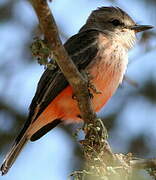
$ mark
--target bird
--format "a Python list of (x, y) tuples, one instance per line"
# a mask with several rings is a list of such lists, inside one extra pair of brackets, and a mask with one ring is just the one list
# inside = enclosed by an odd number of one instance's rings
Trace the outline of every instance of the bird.
[[(67, 40), (64, 44), (65, 49), (72, 60), (80, 72), (83, 71), (88, 73), (91, 77), (89, 81), (95, 88), (97, 92), (90, 88), (92, 95), (91, 102), (95, 112), (99, 112), (113, 95), (122, 81), (128, 65), (128, 52), (134, 45), (136, 41), (136, 33), (153, 28), (151, 25), (138, 25), (125, 11), (118, 7), (100, 7), (97, 9), (92, 11), (85, 24), (80, 28), (79, 32)], [(76, 100), (73, 97), (73, 90), (72, 88), (58, 66), (56, 68), (52, 69), (47, 68), (42, 75), (38, 83), (36, 92), (30, 105), (28, 117), (22, 129), (16, 139), (11, 149), (6, 156), (0, 168), (2, 175), (6, 174), (13, 164), (26, 143), (29, 141), (36, 141), (60, 123), (76, 123), (83, 122)]]

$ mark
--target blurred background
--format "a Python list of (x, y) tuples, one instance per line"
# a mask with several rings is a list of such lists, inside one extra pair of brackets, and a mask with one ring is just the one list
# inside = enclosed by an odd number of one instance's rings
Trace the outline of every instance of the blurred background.
[[(31, 56), (30, 46), (37, 33), (38, 22), (35, 14), (30, 4), (25, 0), (1, 0), (0, 3), (0, 101), (0, 163), (11, 146), (13, 140), (17, 135), (27, 116), (28, 108), (36, 89), (37, 83), (45, 67), (39, 65)], [(122, 85), (107, 105), (99, 114), (103, 119), (109, 131), (109, 141), (114, 152), (121, 152), (126, 153), (131, 152), (138, 157), (149, 158), (156, 157), (156, 64), (156, 30), (154, 29), (138, 35), (138, 42), (135, 48), (129, 54), (129, 65), (126, 76), (129, 80), (125, 80)], [(72, 171), (81, 169), (83, 162), (81, 149), (76, 139), (73, 134), (76, 126), (74, 125), (59, 126), (39, 140), (33, 143), (28, 143), (13, 166), (8, 174), (4, 177), (0, 176), (0, 180), (41, 180), (46, 179), (61, 180), (65, 180)], [(130, 14), (136, 22), (143, 24), (156, 25), (156, 0), (117, 0), (77, 0), (73, 2), (73, 0), (54, 0), (49, 5), (53, 11), (60, 33), (63, 42), (76, 33), (85, 22), (91, 11), (101, 6), (118, 6)], [(138, 179), (151, 179), (147, 173), (137, 172)]]

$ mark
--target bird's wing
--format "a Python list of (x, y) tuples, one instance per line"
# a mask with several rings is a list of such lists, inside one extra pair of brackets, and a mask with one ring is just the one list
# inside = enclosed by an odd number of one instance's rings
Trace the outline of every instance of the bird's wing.
[[(35, 95), (30, 106), (30, 112), (31, 116), (34, 115), (35, 109), (36, 108), (38, 104), (40, 104), (40, 108), (37, 114), (35, 119), (39, 116), (54, 98), (68, 85), (68, 82), (64, 76), (60, 71), (58, 68), (53, 70), (48, 69), (44, 72), (38, 84), (37, 90)], [(92, 60), (96, 55), (98, 50), (97, 47), (97, 37), (99, 33), (97, 30), (90, 30), (74, 35), (64, 44), (66, 50), (71, 58), (79, 69), (85, 69), (85, 68)]]
[[(16, 142), (18, 142), (21, 138), (24, 133), (29, 126), (31, 122), (36, 120), (37, 118), (45, 109), (50, 103), (62, 90), (68, 86), (68, 82), (58, 67), (57, 68), (53, 70), (47, 69), (45, 71), (41, 77), (39, 81), (35, 95), (30, 105), (29, 110), (29, 116), (19, 136), (17, 137)], [(85, 69), (85, 68), (92, 60), (96, 55), (98, 50), (97, 45), (97, 39), (99, 32), (100, 31), (96, 30), (92, 29), (93, 30), (89, 30), (82, 32), (81, 32), (71, 37), (64, 45), (65, 48), (71, 58), (79, 69)]]

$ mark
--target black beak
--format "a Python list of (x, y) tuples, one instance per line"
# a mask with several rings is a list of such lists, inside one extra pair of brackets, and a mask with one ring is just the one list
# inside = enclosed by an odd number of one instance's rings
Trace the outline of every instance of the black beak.
[(151, 29), (152, 27), (153, 29), (153, 26), (147, 25), (133, 25), (135, 26), (131, 26), (130, 29), (135, 31), (136, 33), (139, 32)]

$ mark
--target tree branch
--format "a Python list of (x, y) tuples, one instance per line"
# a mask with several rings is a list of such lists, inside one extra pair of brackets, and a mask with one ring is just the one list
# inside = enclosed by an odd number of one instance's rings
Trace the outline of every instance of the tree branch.
[(138, 159), (132, 160), (131, 159), (130, 164), (133, 168), (142, 169), (150, 169), (148, 168), (155, 169), (156, 171), (156, 158), (152, 158), (154, 159)]
[(50, 49), (58, 65), (65, 76), (72, 87), (76, 96), (81, 114), (82, 117), (84, 121), (91, 121), (91, 122), (96, 118), (96, 114), (94, 113), (93, 108), (92, 108), (87, 86), (86, 80), (77, 69), (71, 59), (68, 55), (65, 49), (60, 40), (57, 27), (53, 16), (49, 8), (46, 0), (30, 0), (38, 17), (40, 26), (43, 33), (48, 46)]

